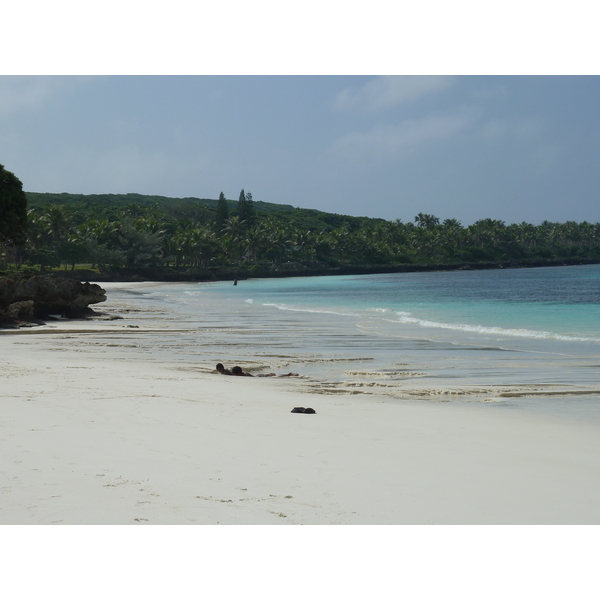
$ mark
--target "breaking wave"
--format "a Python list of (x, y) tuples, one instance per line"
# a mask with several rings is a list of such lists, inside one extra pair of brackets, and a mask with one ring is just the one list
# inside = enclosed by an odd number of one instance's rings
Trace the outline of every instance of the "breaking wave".
[(600, 338), (594, 337), (572, 336), (545, 331), (540, 331), (525, 329), (513, 329), (498, 327), (492, 327), (480, 325), (472, 325), (457, 323), (453, 324), (433, 321), (413, 317), (408, 313), (399, 311), (395, 313), (399, 318), (393, 322), (395, 322), (415, 324), (427, 328), (434, 328), (485, 334), (499, 335), (517, 337), (540, 339), (552, 339), (566, 341), (600, 342)]
[(271, 306), (281, 310), (299, 312), (315, 313), (326, 314), (332, 314), (342, 316), (357, 316), (357, 313), (349, 312), (345, 312), (322, 309), (299, 307), (293, 307), (289, 305), (273, 303), (264, 303), (263, 306)]
[[(600, 342), (600, 337), (568, 335), (547, 331), (542, 331), (523, 328), (509, 328), (494, 326), (475, 325), (460, 323), (451, 323), (436, 321), (414, 317), (412, 312), (400, 311), (394, 311), (384, 308), (372, 308), (355, 311), (345, 310), (334, 310), (321, 308), (293, 306), (281, 303), (263, 303), (263, 306), (270, 306), (285, 311), (325, 314), (360, 318), (361, 316), (369, 319), (378, 318), (387, 322), (411, 324), (426, 328), (433, 328), (480, 334), (494, 335), (523, 338), (555, 340), (573, 342)], [(246, 300), (247, 303), (252, 303), (252, 300)], [(392, 318), (393, 314), (398, 318)]]

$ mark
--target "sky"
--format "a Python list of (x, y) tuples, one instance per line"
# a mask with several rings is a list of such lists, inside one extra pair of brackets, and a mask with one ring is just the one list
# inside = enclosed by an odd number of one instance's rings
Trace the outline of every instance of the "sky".
[(465, 226), (485, 217), (511, 222), (600, 221), (600, 76), (126, 76), (0, 76), (0, 162), (20, 178), (26, 191), (89, 194), (134, 193), (179, 197), (217, 198), (222, 190), (228, 198), (237, 200), (241, 189), (252, 192), (253, 199), (345, 214), (412, 221), (419, 212), (460, 220)]
[[(0, 163), (20, 177), (26, 191), (88, 194), (133, 193), (180, 197), (218, 198), (220, 192), (236, 201), (242, 188), (258, 200), (351, 215), (410, 221), (420, 212), (456, 219), (467, 225), (485, 217), (511, 222), (600, 221), (600, 110), (600, 70), (582, 60), (594, 39), (570, 29), (570, 22), (593, 23), (578, 13), (532, 11), (539, 40), (526, 28), (529, 3), (517, 3), (520, 21), (511, 20), (512, 0), (499, 12), (477, 14), (487, 27), (477, 30), (471, 21), (452, 23), (450, 18), (473, 13), (469, 2), (459, 2), (451, 12), (427, 2), (420, 14), (406, 12), (403, 20), (383, 19), (383, 4), (375, 0), (371, 16), (357, 10), (316, 22), (300, 11), (287, 17), (285, 32), (244, 12), (238, 21), (229, 18), (230, 2), (207, 20), (228, 27), (204, 28), (199, 36), (196, 20), (182, 18), (183, 4), (174, 0), (172, 12), (146, 16), (143, 25), (162, 35), (154, 44), (148, 44), (148, 29), (141, 29), (139, 12), (126, 12), (131, 2), (120, 3), (120, 20), (94, 11), (88, 40), (73, 24), (55, 22), (52, 31), (45, 25), (53, 11), (29, 20), (31, 40), (42, 40), (16, 62), (0, 64)], [(410, 31), (412, 22), (426, 25), (427, 34)], [(106, 27), (117, 28), (117, 37), (109, 36)], [(178, 30), (168, 29), (175, 16)], [(327, 19), (336, 25), (327, 34)], [(369, 16), (378, 18), (375, 29)]]

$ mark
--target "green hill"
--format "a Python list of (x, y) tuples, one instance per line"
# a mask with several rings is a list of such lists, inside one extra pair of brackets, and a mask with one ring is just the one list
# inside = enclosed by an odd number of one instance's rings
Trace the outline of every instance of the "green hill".
[[(135, 193), (121, 194), (93, 194), (87, 195), (83, 194), (26, 192), (30, 207), (42, 207), (52, 204), (58, 205), (93, 206), (116, 208), (123, 208), (133, 203), (145, 206), (156, 204), (160, 206), (166, 206), (176, 204), (199, 204), (215, 210), (218, 201), (214, 199), (198, 198), (194, 197), (176, 198), (153, 195), (144, 195)], [(268, 212), (279, 211), (294, 211), (294, 206), (255, 201), (255, 205), (257, 209)], [(228, 200), (229, 207), (234, 210), (237, 206), (237, 201)]]
[(159, 280), (314, 274), (350, 272), (391, 272), (395, 270), (446, 268), (481, 268), (559, 264), (580, 264), (600, 261), (600, 223), (554, 223), (546, 221), (536, 226), (528, 223), (510, 224), (498, 220), (483, 219), (465, 227), (456, 219), (441, 220), (433, 215), (418, 213), (412, 223), (329, 213), (317, 210), (256, 201), (249, 204), (227, 199), (227, 210), (217, 210), (218, 200), (187, 197), (181, 198), (135, 194), (60, 194), (27, 192), (29, 206), (27, 242), (23, 247), (5, 248), (0, 263), (17, 270), (22, 267), (44, 270), (86, 265), (110, 277), (145, 277)]
[[(26, 192), (29, 208), (40, 210), (52, 205), (62, 206), (69, 214), (80, 213), (80, 217), (112, 218), (115, 212), (129, 210), (133, 212), (139, 208), (154, 207), (167, 216), (174, 218), (196, 217), (199, 211), (205, 211), (207, 217), (213, 218), (219, 200), (191, 197), (179, 198), (131, 193), (125, 194), (79, 194)], [(355, 217), (311, 209), (297, 208), (291, 205), (264, 202), (254, 200), (254, 208), (257, 214), (263, 216), (271, 215), (283, 221), (289, 222), (303, 229), (322, 230), (330, 231), (346, 225), (350, 231), (354, 231), (369, 223), (374, 224), (385, 220), (366, 217)], [(227, 199), (227, 203), (230, 211), (236, 211), (239, 201)]]

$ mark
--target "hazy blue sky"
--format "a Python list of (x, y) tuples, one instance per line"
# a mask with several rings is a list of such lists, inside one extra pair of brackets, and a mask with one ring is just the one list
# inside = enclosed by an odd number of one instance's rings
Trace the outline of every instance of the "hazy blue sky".
[(135, 193), (216, 198), (222, 190), (228, 198), (237, 199), (241, 188), (252, 192), (254, 199), (342, 213), (408, 221), (421, 211), (443, 218), (455, 217), (466, 225), (486, 216), (508, 222), (600, 221), (600, 76), (174, 76), (0, 76), (0, 162), (22, 180), (26, 191), (85, 193)]

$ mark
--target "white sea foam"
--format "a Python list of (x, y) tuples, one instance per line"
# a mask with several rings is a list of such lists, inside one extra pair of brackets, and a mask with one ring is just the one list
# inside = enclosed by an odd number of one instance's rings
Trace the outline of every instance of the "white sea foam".
[[(573, 342), (600, 342), (600, 338), (594, 337), (572, 336), (546, 331), (541, 331), (526, 329), (512, 329), (493, 326), (473, 325), (458, 323), (447, 323), (416, 318), (409, 311), (393, 311), (398, 319), (386, 319), (384, 315), (392, 312), (388, 309), (382, 308), (371, 308), (364, 311), (346, 312), (323, 309), (293, 306), (279, 303), (263, 303), (263, 306), (271, 306), (280, 310), (309, 313), (328, 314), (350, 317), (359, 317), (374, 313), (380, 313), (382, 319), (391, 322), (410, 323), (426, 328), (434, 328), (475, 333), (534, 339), (543, 339)], [(245, 300), (248, 304), (253, 302)]]
[(383, 378), (392, 379), (415, 377), (421, 377), (425, 375), (425, 373), (405, 370), (403, 371), (378, 371), (356, 370), (345, 370), (344, 372), (346, 375), (363, 378), (374, 378), (379, 379)]
[(252, 304), (254, 303), (253, 299), (246, 299), (244, 302), (247, 304)]
[(357, 316), (356, 313), (335, 311), (322, 309), (311, 309), (307, 308), (293, 307), (289, 305), (273, 303), (264, 303), (263, 306), (272, 306), (280, 310), (299, 312), (313, 313), (326, 314), (332, 314), (342, 316)]
[(540, 331), (524, 329), (510, 329), (498, 327), (490, 327), (479, 325), (471, 325), (458, 323), (452, 324), (426, 320), (408, 316), (410, 313), (399, 312), (395, 314), (401, 318), (396, 322), (416, 324), (423, 327), (445, 329), (487, 334), (540, 339), (552, 339), (566, 341), (600, 342), (600, 338), (590, 337), (569, 336), (546, 331)]

